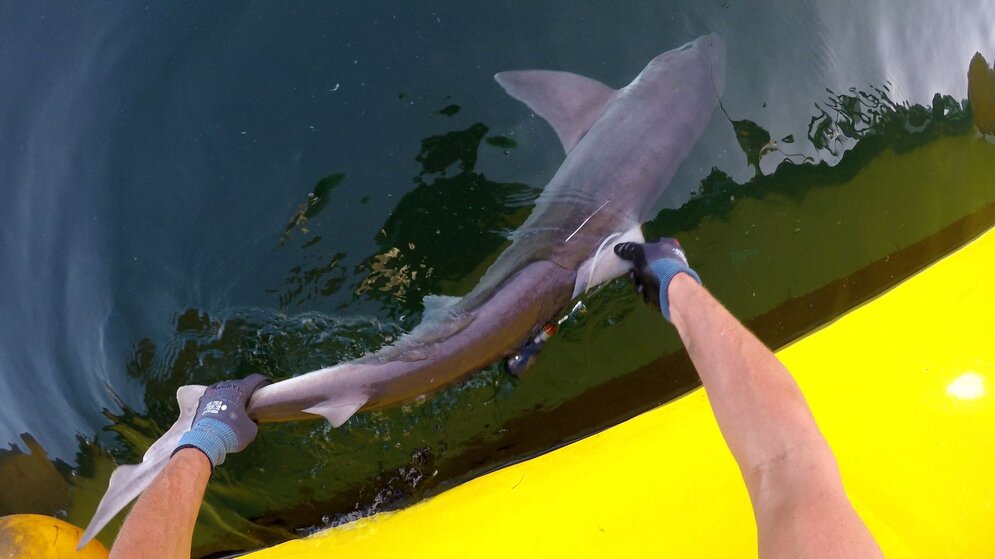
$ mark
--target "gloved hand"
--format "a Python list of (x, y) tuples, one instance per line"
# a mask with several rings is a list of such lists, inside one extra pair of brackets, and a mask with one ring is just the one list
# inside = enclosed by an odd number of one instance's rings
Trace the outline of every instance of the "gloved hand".
[(621, 258), (633, 262), (633, 268), (630, 272), (630, 278), (647, 303), (658, 308), (666, 319), (670, 321), (668, 294), (667, 289), (672, 279), (679, 273), (686, 273), (700, 284), (701, 280), (697, 273), (690, 268), (684, 252), (677, 240), (672, 238), (663, 238), (656, 242), (644, 244), (629, 242), (614, 245), (614, 252)]
[(254, 391), (271, 382), (262, 375), (257, 373), (240, 380), (223, 381), (209, 386), (199, 401), (190, 429), (181, 436), (179, 443), (173, 454), (184, 448), (197, 448), (207, 456), (213, 467), (223, 463), (227, 453), (239, 452), (255, 439), (259, 426), (246, 414), (246, 407)]

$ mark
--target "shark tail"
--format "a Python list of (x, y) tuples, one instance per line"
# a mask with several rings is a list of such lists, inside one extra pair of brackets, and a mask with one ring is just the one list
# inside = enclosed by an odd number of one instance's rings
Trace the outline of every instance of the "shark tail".
[(179, 418), (165, 434), (152, 444), (145, 454), (140, 464), (119, 466), (112, 473), (108, 487), (78, 544), (77, 550), (81, 549), (99, 533), (117, 514), (146, 489), (163, 469), (177, 445), (181, 436), (191, 425), (200, 398), (207, 388), (201, 385), (187, 385), (179, 388), (177, 392), (177, 399), (180, 409)]

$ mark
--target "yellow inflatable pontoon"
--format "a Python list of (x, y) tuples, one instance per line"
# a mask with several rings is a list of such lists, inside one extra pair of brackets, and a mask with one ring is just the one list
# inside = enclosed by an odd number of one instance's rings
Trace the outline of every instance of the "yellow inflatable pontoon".
[[(889, 558), (995, 558), (995, 382), (995, 229), (881, 295), (777, 353), (795, 375), (839, 461), (849, 496)], [(547, 454), (478, 478), (409, 508), (381, 514), (248, 555), (253, 559), (337, 557), (454, 557), (756, 557), (756, 532), (747, 495), (737, 468), (720, 434), (702, 389), (603, 432)]]

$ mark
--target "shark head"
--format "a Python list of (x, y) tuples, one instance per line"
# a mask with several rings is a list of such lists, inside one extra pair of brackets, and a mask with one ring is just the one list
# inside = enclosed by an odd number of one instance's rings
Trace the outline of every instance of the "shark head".
[[(687, 43), (678, 48), (661, 54), (652, 59), (640, 73), (625, 89), (629, 91), (647, 89), (651, 92), (655, 89), (670, 87), (695, 87), (698, 92), (709, 92), (716, 102), (724, 92), (726, 59), (726, 48), (723, 40), (717, 34), (707, 34)], [(682, 81), (692, 76), (704, 82), (689, 83)]]
[(511, 71), (494, 76), (509, 94), (524, 103), (553, 127), (567, 157), (540, 197), (535, 210), (521, 231), (527, 237), (531, 230), (549, 228), (554, 219), (564, 231), (564, 249), (557, 253), (559, 265), (577, 270), (574, 296), (608, 279), (624, 274), (629, 265), (615, 256), (609, 244), (626, 241), (644, 241), (638, 226), (648, 218), (679, 167), (696, 143), (714, 111), (724, 88), (726, 46), (718, 35), (709, 34), (653, 58), (629, 85), (616, 90), (596, 80), (567, 72), (543, 70)]

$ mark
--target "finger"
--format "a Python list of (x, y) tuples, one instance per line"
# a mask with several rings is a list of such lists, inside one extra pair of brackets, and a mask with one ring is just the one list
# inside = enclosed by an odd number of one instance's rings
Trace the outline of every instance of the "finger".
[(241, 390), (246, 394), (247, 398), (252, 395), (255, 391), (264, 386), (273, 382), (260, 373), (254, 373), (239, 381)]
[(631, 242), (625, 242), (614, 245), (614, 253), (621, 258), (630, 261), (635, 260), (642, 248), (640, 244)]

